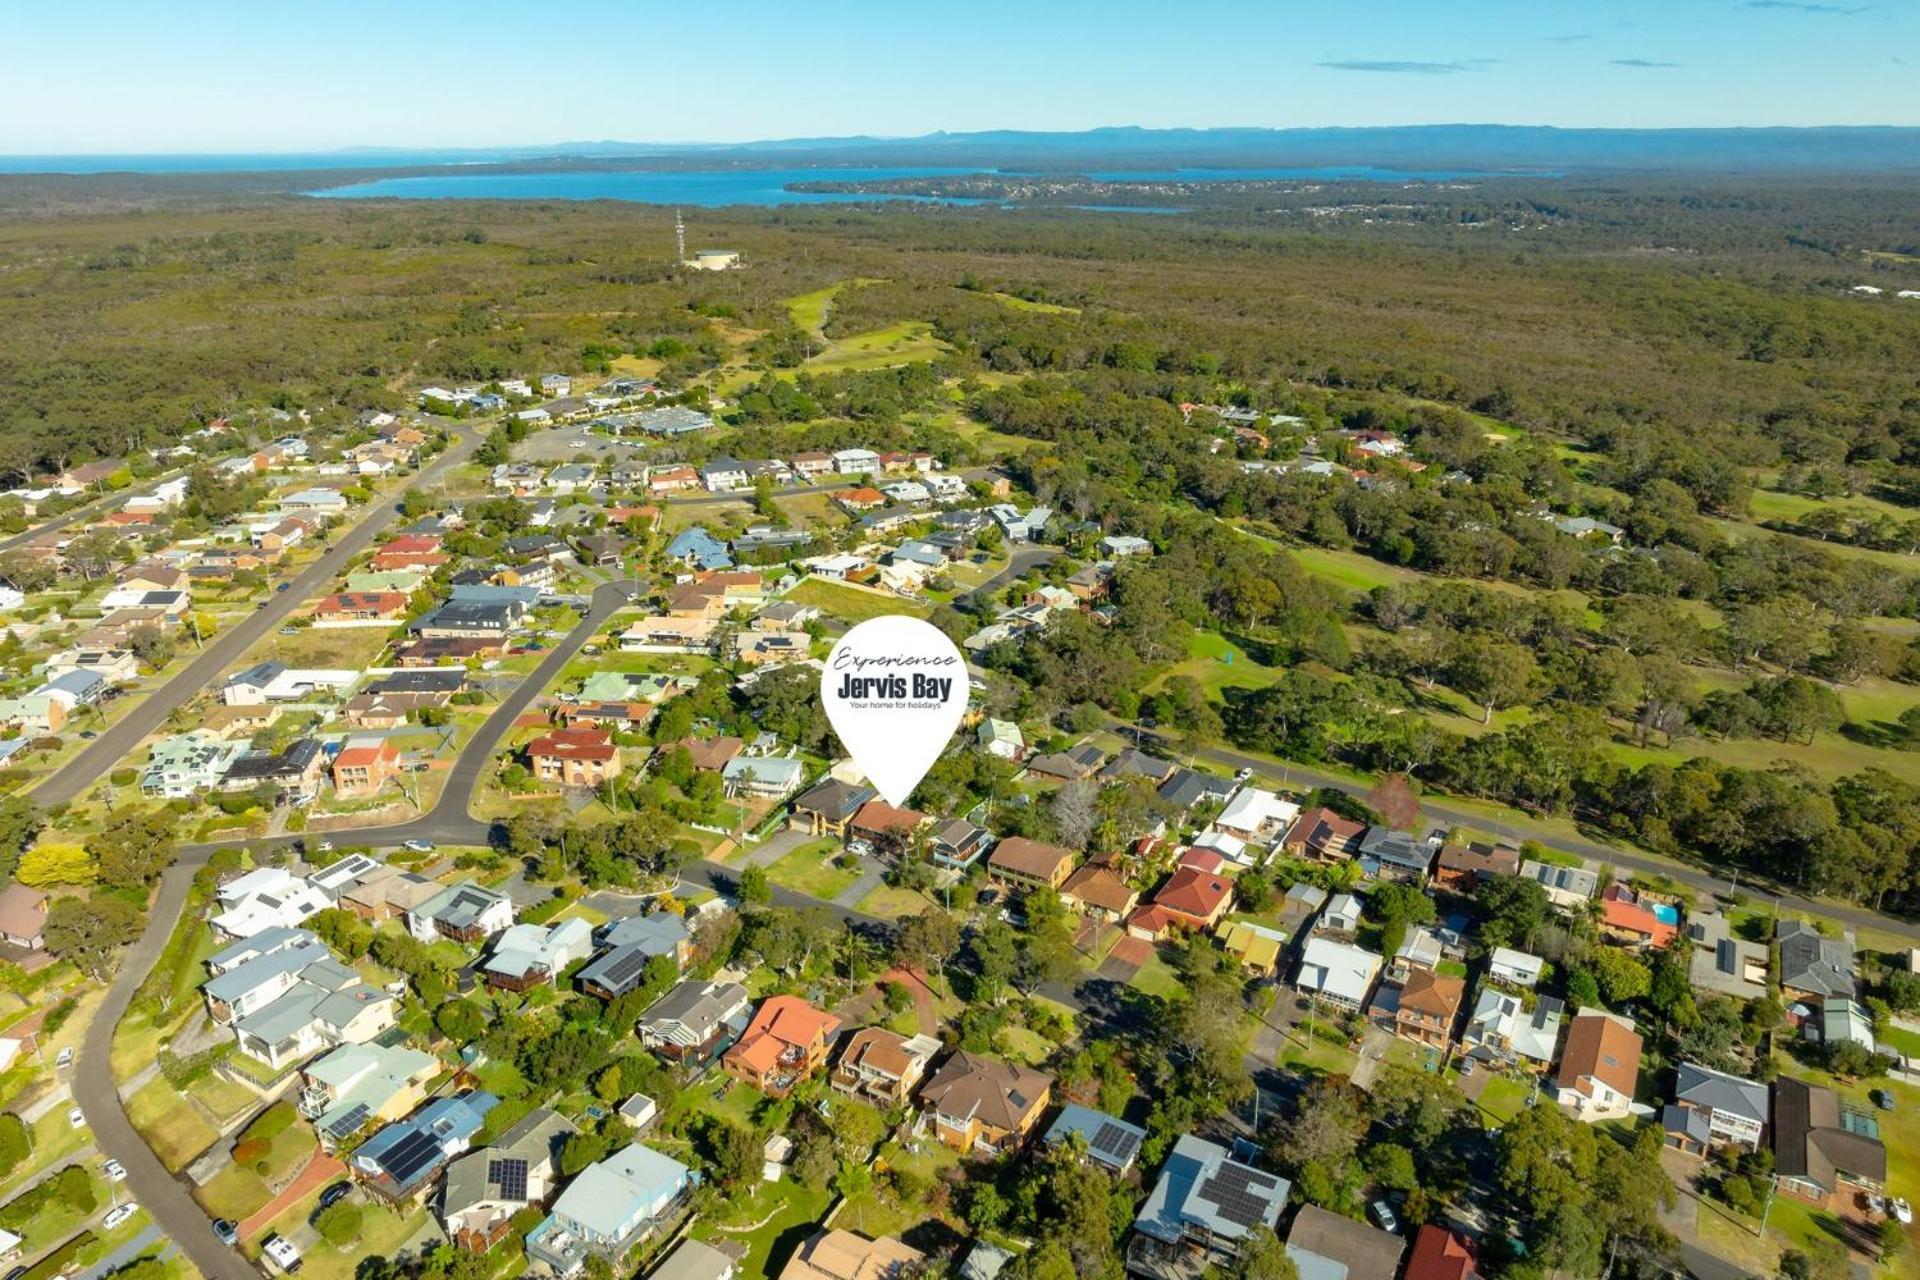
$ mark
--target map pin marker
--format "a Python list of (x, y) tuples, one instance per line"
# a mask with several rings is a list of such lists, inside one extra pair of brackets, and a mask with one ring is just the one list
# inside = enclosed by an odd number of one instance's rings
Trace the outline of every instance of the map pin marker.
[(966, 708), (969, 695), (969, 675), (962, 654), (947, 636), (929, 623), (911, 616), (887, 615), (855, 625), (833, 648), (821, 676), (821, 697), (832, 726), (857, 767), (890, 805), (900, 808), (948, 744)]

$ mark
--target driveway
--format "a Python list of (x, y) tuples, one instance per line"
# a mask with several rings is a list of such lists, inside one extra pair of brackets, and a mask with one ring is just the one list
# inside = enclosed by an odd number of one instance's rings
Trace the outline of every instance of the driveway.
[(1359, 1059), (1351, 1078), (1354, 1085), (1363, 1090), (1370, 1090), (1373, 1079), (1377, 1076), (1394, 1041), (1392, 1034), (1378, 1027), (1369, 1027), (1361, 1041)]

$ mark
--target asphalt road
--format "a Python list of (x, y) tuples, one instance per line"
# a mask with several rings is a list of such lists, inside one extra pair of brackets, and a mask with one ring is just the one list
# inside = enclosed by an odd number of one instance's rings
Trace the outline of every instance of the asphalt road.
[(210, 848), (188, 850), (163, 874), (145, 933), (122, 955), (118, 973), (82, 1040), (72, 1081), (73, 1096), (85, 1113), (96, 1146), (127, 1168), (126, 1190), (150, 1212), (160, 1229), (182, 1248), (207, 1280), (258, 1280), (258, 1272), (241, 1254), (221, 1244), (212, 1233), (209, 1218), (180, 1181), (167, 1171), (126, 1117), (109, 1061), (114, 1030), (126, 1012), (141, 980), (154, 967), (185, 904), (194, 874), (205, 864)]
[(99, 497), (33, 526), (23, 532), (0, 539), (0, 553), (12, 550), (50, 532), (55, 532), (81, 521), (95, 518), (109, 509), (118, 509), (127, 499), (147, 494), (178, 475), (179, 471), (175, 469), (157, 475), (145, 483)]
[[(127, 757), (145, 737), (159, 729), (174, 711), (236, 664), (253, 644), (278, 627), (293, 608), (329, 587), (345, 566), (397, 520), (400, 509), (397, 502), (380, 502), (358, 523), (336, 537), (330, 548), (249, 616), (214, 637), (184, 669), (147, 697), (33, 790), (33, 798), (46, 807), (70, 801)], [(475, 435), (452, 445), (411, 480), (408, 488), (431, 484), (467, 458), (480, 441)]]
[[(1519, 823), (1513, 823), (1504, 832), (1515, 840), (1533, 839), (1550, 848), (1621, 868), (1665, 876), (1708, 894), (1732, 892), (1735, 887), (1726, 874), (1710, 868), (1657, 859), (1620, 846), (1578, 836), (1532, 833)], [(1736, 887), (1750, 899), (1773, 904), (1778, 910), (1807, 913), (1920, 941), (1920, 927), (1910, 920), (1850, 905), (1816, 901), (1745, 879)], [(1282, 772), (1287, 785), (1330, 788), (1364, 797), (1369, 787), (1297, 764), (1277, 765), (1272, 761), (1217, 747), (1203, 747), (1189, 754), (1199, 759), (1237, 771), (1243, 767), (1269, 779)], [(1421, 811), (1426, 818), (1483, 830), (1490, 824), (1487, 816), (1451, 804), (1445, 797), (1421, 797)], [(1113, 727), (1137, 737), (1145, 746), (1156, 747), (1171, 759), (1181, 755), (1150, 731), (1115, 720)]]

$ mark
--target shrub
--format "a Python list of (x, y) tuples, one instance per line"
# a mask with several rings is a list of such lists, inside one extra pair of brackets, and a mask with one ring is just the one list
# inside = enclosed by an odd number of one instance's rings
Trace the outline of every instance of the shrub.
[(237, 1142), (232, 1151), (232, 1157), (235, 1164), (244, 1166), (260, 1164), (271, 1149), (269, 1141), (248, 1137)]
[(338, 1249), (344, 1249), (359, 1238), (364, 1213), (359, 1205), (348, 1202), (337, 1203), (322, 1211), (313, 1222), (320, 1235)]

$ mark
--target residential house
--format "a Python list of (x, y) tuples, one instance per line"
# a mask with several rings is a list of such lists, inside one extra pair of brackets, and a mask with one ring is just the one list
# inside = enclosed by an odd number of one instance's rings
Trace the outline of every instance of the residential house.
[(738, 1041), (721, 1057), (723, 1071), (771, 1096), (783, 1097), (826, 1063), (828, 1053), (842, 1023), (838, 1017), (818, 1010), (797, 996), (781, 995), (764, 999)]
[(828, 776), (798, 797), (793, 804), (790, 826), (818, 837), (831, 835), (845, 839), (850, 822), (863, 806), (878, 794), (871, 787)]
[(1325, 807), (1317, 807), (1300, 813), (1282, 840), (1282, 848), (1288, 855), (1326, 861), (1336, 861), (1354, 856), (1367, 830), (1367, 824), (1349, 819)]
[(1405, 1248), (1403, 1237), (1313, 1205), (1304, 1205), (1297, 1213), (1285, 1239), (1285, 1250), (1295, 1264), (1300, 1280), (1396, 1280)]
[(1488, 977), (1495, 982), (1513, 987), (1532, 988), (1537, 984), (1544, 971), (1544, 959), (1511, 948), (1495, 947), (1489, 956)]
[(1759, 1149), (1769, 1113), (1769, 1095), (1766, 1085), (1689, 1062), (1682, 1062), (1678, 1068), (1673, 1098), (1661, 1113), (1668, 1143), (1692, 1154), (1704, 1156), (1716, 1147), (1729, 1146), (1751, 1151)]
[(1639, 893), (1621, 882), (1608, 885), (1601, 895), (1601, 932), (1603, 937), (1635, 947), (1664, 947), (1679, 934), (1679, 912), (1672, 904), (1643, 902)]
[(748, 488), (751, 481), (746, 465), (737, 459), (722, 455), (711, 460), (698, 469), (704, 486), (709, 492), (730, 492)]
[(1060, 886), (1060, 896), (1067, 908), (1116, 924), (1133, 911), (1138, 902), (1138, 892), (1113, 868), (1103, 862), (1090, 862), (1073, 871)]
[(1415, 884), (1423, 882), (1442, 843), (1439, 833), (1423, 837), (1385, 826), (1371, 826), (1362, 837), (1354, 854), (1365, 875)]
[(528, 1113), (485, 1148), (466, 1154), (449, 1164), (438, 1202), (439, 1218), (449, 1240), (471, 1251), (484, 1253), (501, 1243), (510, 1234), (513, 1215), (527, 1206), (545, 1204), (555, 1192), (563, 1147), (579, 1131), (568, 1118), (548, 1107), (539, 1107)]
[(1830, 997), (1852, 997), (1856, 990), (1853, 941), (1849, 933), (1838, 938), (1828, 937), (1813, 925), (1796, 919), (1779, 921), (1776, 931), (1780, 960), (1780, 986), (1786, 998), (1816, 1004)]
[(1563, 1019), (1564, 1002), (1552, 996), (1537, 996), (1530, 1009), (1522, 996), (1483, 985), (1461, 1040), (1469, 1057), (1506, 1068), (1514, 1067), (1537, 1072), (1546, 1070), (1554, 1060)]
[(921, 1090), (920, 1100), (937, 1138), (963, 1154), (980, 1153), (995, 1155), (1023, 1144), (1051, 1100), (1052, 1076), (957, 1049), (931, 1076)]
[(747, 796), (776, 801), (784, 800), (798, 791), (805, 778), (805, 762), (797, 758), (741, 755), (727, 762), (720, 770), (726, 794), (734, 797)]
[(269, 660), (249, 666), (229, 677), (221, 687), (222, 702), (230, 706), (255, 706), (270, 702), (304, 701), (346, 689), (360, 678), (360, 671), (345, 669), (316, 669), (290, 668), (281, 662)]
[(1425, 970), (1413, 970), (1400, 988), (1394, 1014), (1394, 1030), (1400, 1037), (1434, 1048), (1445, 1050), (1453, 1043), (1454, 1031), (1465, 996), (1466, 984), (1464, 979)]
[(969, 868), (992, 847), (994, 838), (991, 832), (963, 819), (956, 818), (937, 825), (934, 830), (931, 850), (932, 860), (939, 866), (963, 871)]
[(1275, 1230), (1292, 1188), (1287, 1179), (1233, 1159), (1227, 1148), (1191, 1134), (1178, 1136), (1134, 1222), (1135, 1233), (1126, 1254), (1126, 1270), (1149, 1280), (1196, 1280), (1210, 1268), (1230, 1265), (1249, 1233), (1261, 1228)]
[(1556, 1082), (1558, 1104), (1571, 1109), (1576, 1119), (1588, 1122), (1623, 1118), (1630, 1112), (1637, 1083), (1643, 1043), (1631, 1020), (1602, 1010), (1581, 1009), (1572, 1017)]
[(1519, 874), (1521, 878), (1533, 880), (1545, 889), (1549, 900), (1554, 906), (1567, 911), (1582, 910), (1599, 889), (1599, 874), (1578, 866), (1565, 866), (1532, 860), (1522, 861)]
[(647, 1274), (646, 1280), (735, 1280), (740, 1266), (733, 1256), (712, 1245), (688, 1237), (682, 1239), (667, 1256)]
[(646, 1010), (638, 1024), (642, 1044), (659, 1055), (688, 1066), (702, 1066), (720, 1056), (744, 1033), (751, 1018), (751, 1003), (745, 988), (737, 983), (690, 979), (681, 982)]
[(356, 882), (342, 891), (337, 905), (363, 919), (375, 922), (403, 917), (441, 893), (444, 888), (440, 883), (412, 872), (384, 866), (381, 872)]
[(1057, 1147), (1070, 1142), (1078, 1142), (1086, 1158), (1103, 1166), (1114, 1175), (1123, 1175), (1131, 1169), (1147, 1135), (1144, 1129), (1120, 1119), (1076, 1103), (1067, 1103), (1041, 1139), (1048, 1148)]
[(859, 851), (898, 854), (908, 849), (916, 831), (932, 822), (931, 816), (915, 810), (895, 807), (876, 797), (863, 805), (848, 824), (847, 839), (849, 846)]
[(874, 451), (862, 448), (850, 448), (834, 452), (834, 464), (835, 472), (840, 475), (850, 475), (861, 474), (878, 475), (882, 471), (878, 455)]
[(1231, 906), (1233, 897), (1232, 883), (1218, 875), (1183, 866), (1176, 869), (1143, 906), (1128, 921), (1128, 931), (1138, 937), (1163, 938), (1176, 929), (1200, 932), (1211, 931)]
[(1490, 880), (1518, 874), (1521, 860), (1517, 850), (1506, 845), (1473, 842), (1466, 844), (1445, 844), (1435, 859), (1431, 883), (1435, 888), (1460, 895), (1471, 895), (1476, 888)]
[(426, 1191), (454, 1157), (466, 1152), (499, 1099), (489, 1093), (477, 1091), (468, 1094), (438, 1097), (404, 1119), (382, 1128), (358, 1147), (347, 1162), (352, 1176), (366, 1189), (390, 1203), (405, 1204)]
[[(231, 1021), (239, 1051), (276, 1070), (343, 1043), (366, 1043), (394, 1025), (396, 998), (363, 982), (356, 972), (325, 954), (300, 967), (278, 996)], [(208, 987), (252, 967), (246, 966), (210, 980)]]
[(514, 911), (511, 899), (472, 880), (466, 880), (445, 888), (407, 913), (408, 931), (419, 941), (430, 942), (443, 938), (469, 945), (480, 942), (506, 929), (513, 924)]
[(549, 1215), (526, 1236), (526, 1251), (533, 1263), (563, 1279), (578, 1274), (591, 1254), (615, 1262), (642, 1241), (664, 1233), (677, 1217), (697, 1179), (684, 1164), (642, 1145), (633, 1144), (587, 1167), (560, 1192)]
[(1234, 836), (1245, 844), (1268, 852), (1287, 835), (1301, 815), (1300, 807), (1271, 791), (1250, 787), (1241, 787), (1212, 824), (1212, 829)]
[(492, 953), (481, 966), (488, 986), (522, 993), (534, 986), (550, 984), (570, 965), (584, 960), (593, 952), (593, 926), (585, 920), (575, 917), (550, 926), (516, 923), (504, 929), (493, 943)]
[(1418, 1228), (1403, 1280), (1479, 1280), (1477, 1244), (1473, 1239), (1447, 1226), (1434, 1223), (1424, 1223)]
[(881, 1026), (869, 1026), (855, 1031), (847, 1038), (828, 1080), (834, 1089), (865, 1099), (886, 1110), (907, 1103), (942, 1045), (937, 1038), (923, 1034), (907, 1037)]
[(236, 793), (265, 787), (277, 792), (311, 797), (318, 793), (321, 779), (327, 764), (323, 747), (316, 738), (299, 738), (275, 752), (250, 751), (235, 759), (228, 768), (218, 787), (221, 792)]
[(419, 637), (430, 639), (451, 639), (466, 638), (503, 640), (520, 624), (526, 613), (526, 608), (513, 602), (452, 598), (410, 625), (412, 632)]
[(1153, 546), (1147, 539), (1132, 535), (1107, 535), (1100, 540), (1100, 551), (1102, 556), (1114, 560), (1137, 555), (1153, 555)]
[(153, 798), (177, 799), (212, 790), (225, 776), (228, 769), (247, 751), (248, 741), (227, 742), (203, 728), (157, 739), (150, 750), (149, 762), (140, 779), (141, 794)]
[(650, 958), (657, 955), (670, 957), (677, 967), (682, 967), (692, 959), (691, 935), (684, 917), (669, 911), (657, 910), (650, 913), (616, 920), (602, 928), (599, 939), (603, 946), (616, 947), (638, 946)]
[(1745, 1000), (1759, 999), (1768, 993), (1768, 949), (1764, 944), (1733, 937), (1727, 918), (1718, 911), (1689, 912), (1686, 931), (1692, 944), (1689, 962), (1690, 983), (1698, 990)]
[(328, 1150), (334, 1150), (374, 1126), (403, 1118), (425, 1099), (424, 1086), (442, 1070), (437, 1057), (405, 1046), (387, 1046), (376, 1040), (362, 1044), (344, 1043), (303, 1067), (298, 1106)]
[(553, 730), (533, 740), (528, 747), (529, 760), (535, 777), (540, 781), (568, 786), (598, 787), (621, 773), (621, 754), (609, 731), (591, 728), (566, 728)]
[(1878, 1118), (1871, 1112), (1844, 1102), (1832, 1089), (1783, 1075), (1773, 1083), (1769, 1132), (1774, 1158), (1774, 1179), (1778, 1190), (1842, 1216), (1855, 1211), (1860, 1196), (1883, 1194), (1887, 1179), (1887, 1153), (1881, 1137)]
[(670, 757), (677, 751), (685, 750), (693, 767), (700, 771), (717, 772), (742, 752), (745, 744), (740, 738), (726, 735), (707, 738), (687, 738), (661, 747), (662, 758)]
[(1276, 975), (1281, 954), (1289, 935), (1285, 931), (1249, 921), (1231, 921), (1220, 935), (1222, 946), (1239, 964), (1243, 970), (1257, 977), (1271, 978)]
[(1354, 894), (1343, 892), (1329, 897), (1315, 924), (1314, 930), (1316, 934), (1331, 936), (1337, 940), (1350, 940), (1358, 931), (1363, 914), (1362, 901)]
[(1040, 888), (1059, 889), (1073, 869), (1076, 857), (1070, 849), (1017, 836), (1000, 840), (987, 858), (988, 876), (996, 882), (1017, 890)]
[(216, 899), (225, 909), (212, 918), (211, 924), (217, 935), (224, 940), (244, 940), (271, 929), (290, 929), (333, 905), (328, 896), (317, 887), (279, 868), (267, 867), (251, 873), (221, 888)]
[(1873, 1020), (1864, 1007), (1849, 997), (1830, 997), (1819, 1006), (1817, 1013), (1801, 1022), (1802, 1037), (1832, 1047), (1849, 1041), (1872, 1053), (1881, 1052), (1875, 1037)]
[(325, 627), (358, 626), (392, 624), (402, 619), (408, 610), (409, 596), (399, 592), (340, 592), (322, 598), (313, 610), (314, 626)]
[(331, 773), (337, 795), (343, 798), (375, 797), (400, 771), (400, 752), (391, 740), (383, 738), (349, 738), (333, 759)]
[(1295, 977), (1295, 986), (1303, 992), (1347, 1010), (1357, 1011), (1365, 1006), (1381, 968), (1381, 957), (1352, 944), (1321, 936), (1307, 939)]
[(1062, 752), (1046, 753), (1028, 760), (1027, 768), (1029, 773), (1065, 781), (1078, 781), (1091, 778), (1101, 766), (1105, 758), (1104, 753), (1090, 742), (1084, 742)]
[(41, 890), (16, 882), (0, 890), (0, 941), (10, 946), (30, 951), (41, 951), (44, 947), (44, 924), (49, 911), (49, 896)]
[(901, 1280), (910, 1275), (921, 1275), (927, 1259), (917, 1250), (892, 1237), (866, 1238), (846, 1230), (837, 1228), (818, 1230), (796, 1250), (779, 1274), (778, 1280)]

